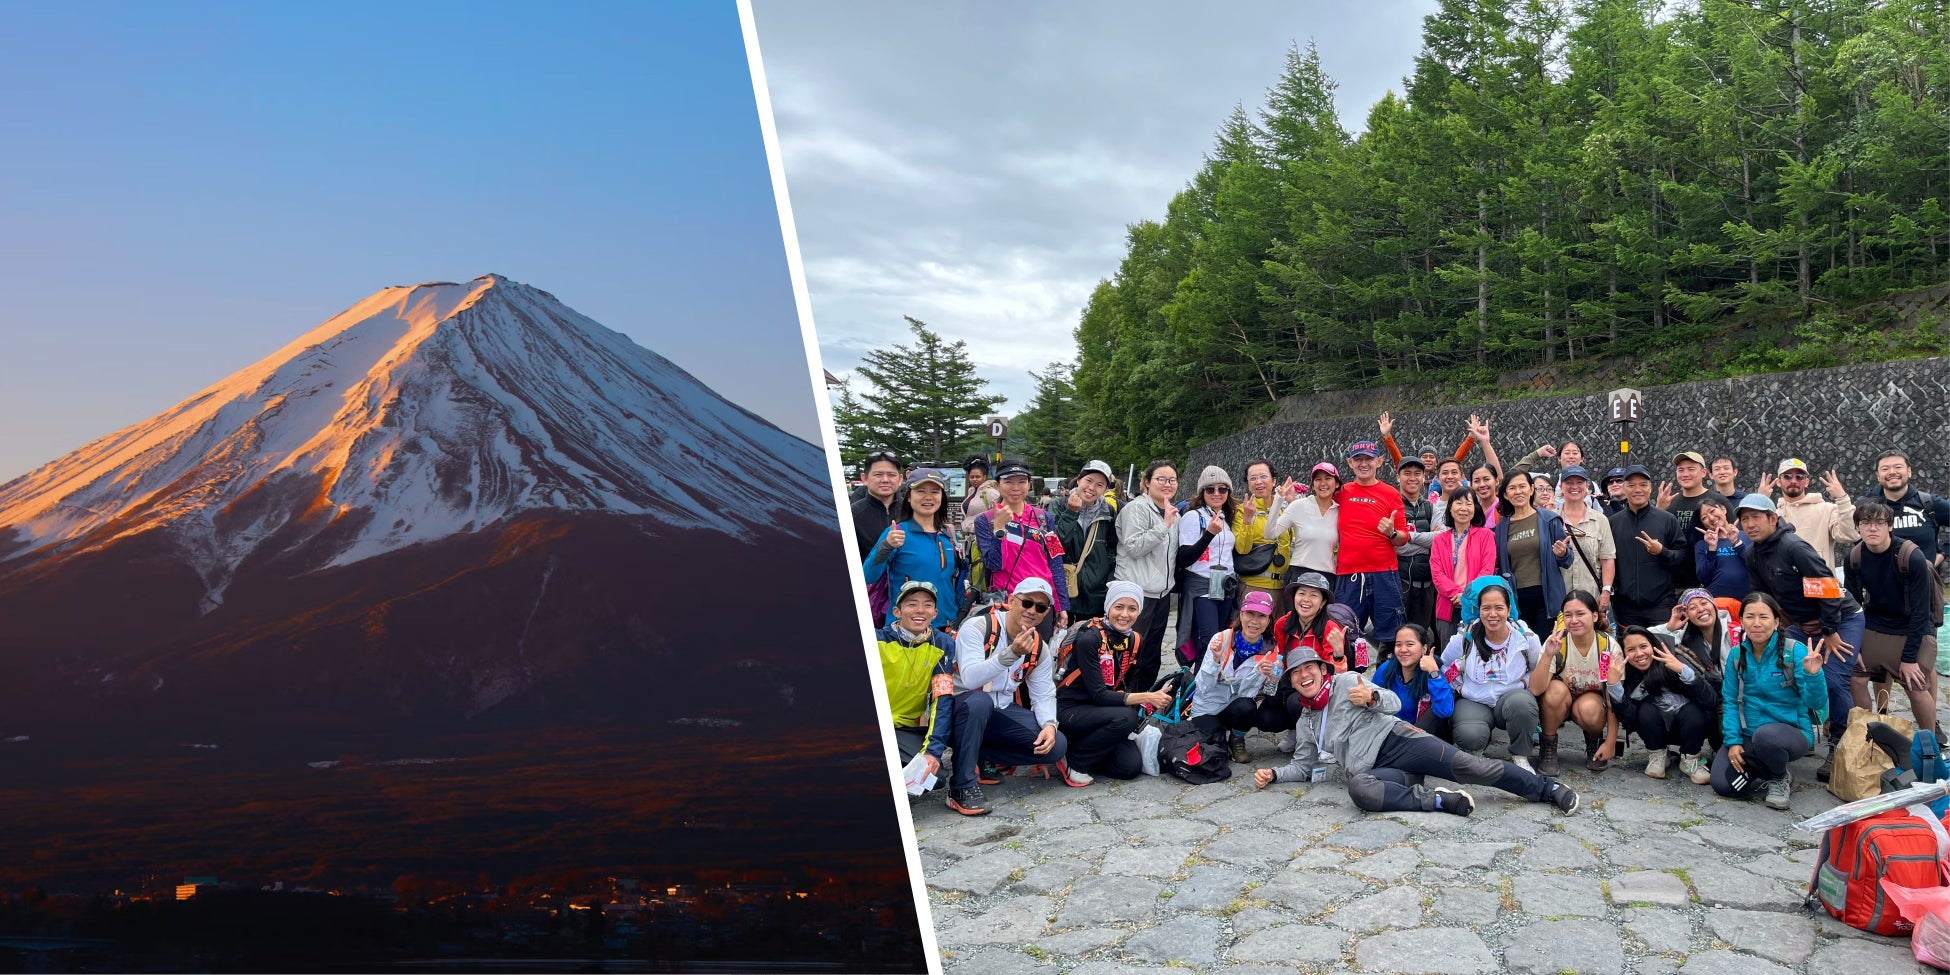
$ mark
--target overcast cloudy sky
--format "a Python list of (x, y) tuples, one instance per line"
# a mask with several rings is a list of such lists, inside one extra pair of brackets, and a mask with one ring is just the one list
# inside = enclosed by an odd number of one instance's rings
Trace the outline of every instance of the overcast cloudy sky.
[(1092, 288), (1117, 269), (1128, 223), (1161, 217), (1168, 202), (1190, 179), (1235, 104), (1256, 111), (1281, 72), (1289, 45), (1316, 42), (1324, 67), (1339, 84), (1337, 102), (1345, 127), (1358, 132), (1370, 106), (1389, 90), (1400, 91), (1420, 45), (1421, 20), (1436, 0), (1256, 2), (1205, 8), (1153, 3), (1020, 4), (999, 15), (995, 4), (848, 3), (844, 5), (756, 0), (755, 17), (825, 366), (843, 376), (870, 350), (909, 339), (901, 315), (915, 316), (946, 336), (967, 340), (972, 356), (1011, 414), (1026, 407), (1034, 388), (1027, 371), (1074, 356), (1073, 328)]

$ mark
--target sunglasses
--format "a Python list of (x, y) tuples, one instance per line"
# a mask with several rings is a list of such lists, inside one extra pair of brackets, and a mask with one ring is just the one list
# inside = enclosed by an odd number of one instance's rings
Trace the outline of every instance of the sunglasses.
[(1018, 604), (1023, 610), (1039, 613), (1045, 613), (1049, 612), (1053, 604), (1049, 602), (1039, 600), (1019, 599)]
[(1779, 476), (1778, 480), (1809, 480), (1809, 475), (1803, 472), (1796, 471), (1785, 474)]
[(1210, 494), (1216, 493), (1219, 494), (1230, 494), (1229, 487), (1218, 485), (1214, 485), (1203, 488), (1203, 493)]
[(870, 467), (878, 462), (885, 461), (900, 466), (896, 454), (889, 450), (878, 450), (866, 455), (862, 463), (863, 468)]

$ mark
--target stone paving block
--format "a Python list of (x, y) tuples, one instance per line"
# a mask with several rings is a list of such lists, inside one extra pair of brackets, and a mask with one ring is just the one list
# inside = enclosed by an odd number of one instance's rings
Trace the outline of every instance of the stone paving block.
[(1284, 866), (1307, 845), (1305, 840), (1291, 834), (1268, 829), (1248, 829), (1240, 828), (1212, 840), (1199, 850), (1199, 855), (1207, 859), (1262, 870), (1278, 869)]
[(1119, 943), (1129, 936), (1130, 932), (1119, 928), (1100, 927), (1084, 929), (1059, 935), (1047, 935), (1034, 941), (1035, 945), (1054, 955), (1074, 957)]
[(1191, 852), (1188, 848), (1166, 847), (1125, 847), (1107, 854), (1097, 873), (1106, 876), (1132, 876), (1164, 879), (1180, 874)]
[(1564, 972), (1582, 975), (1621, 975), (1625, 965), (1625, 955), (1618, 931), (1611, 925), (1601, 921), (1546, 921), (1528, 925), (1513, 932), (1505, 939), (1504, 964), (1508, 971), (1528, 975), (1559, 975)]
[(1909, 975), (1914, 972), (1928, 972), (1932, 970), (1915, 961), (1910, 947), (1906, 942), (1845, 939), (1820, 947), (1806, 965), (1807, 975)]
[(1070, 970), (1069, 975), (1183, 975), (1186, 969), (1170, 966), (1134, 966), (1127, 962), (1092, 961), (1084, 963)]
[(1232, 866), (1201, 865), (1191, 868), (1188, 879), (1177, 885), (1171, 898), (1164, 902), (1167, 911), (1177, 913), (1223, 910), (1242, 896), (1244, 886), (1251, 878), (1247, 872)]
[(1787, 844), (1779, 836), (1760, 832), (1746, 827), (1723, 822), (1708, 822), (1692, 829), (1708, 846), (1726, 853), (1745, 855), (1787, 852)]
[(1295, 801), (1294, 796), (1270, 789), (1229, 798), (1219, 799), (1187, 814), (1190, 818), (1238, 829), (1257, 825), (1292, 806)]
[(1739, 950), (1789, 966), (1798, 965), (1814, 953), (1815, 937), (1812, 919), (1802, 914), (1778, 912), (1717, 909), (1707, 912), (1707, 926), (1717, 938)]
[(1052, 859), (1026, 870), (1022, 879), (1015, 885), (1017, 889), (1036, 893), (1049, 894), (1060, 893), (1081, 878), (1093, 872), (1096, 863), (1090, 861), (1068, 857)]
[(1346, 932), (1331, 928), (1289, 924), (1269, 927), (1247, 936), (1234, 945), (1227, 954), (1235, 962), (1263, 962), (1283, 964), (1332, 962), (1340, 959), (1349, 936)]
[(1376, 850), (1407, 839), (1412, 835), (1408, 827), (1393, 821), (1378, 819), (1358, 821), (1348, 824), (1328, 835), (1322, 842), (1327, 846), (1365, 850)]
[(1007, 849), (995, 849), (965, 859), (948, 868), (928, 876), (928, 886), (939, 890), (956, 891), (979, 895), (989, 894), (1008, 881), (1011, 874), (1018, 870), (1025, 871), (1035, 864), (1030, 858), (1019, 852)]
[(1011, 949), (990, 949), (958, 956), (945, 967), (945, 971), (954, 975), (1052, 975), (1059, 970), (1050, 962), (1036, 959), (1019, 951)]
[(1256, 907), (1249, 907), (1232, 916), (1232, 925), (1235, 935), (1243, 937), (1273, 926), (1290, 923), (1290, 918), (1274, 910)]
[(1317, 840), (1331, 830), (1353, 821), (1361, 814), (1352, 808), (1344, 809), (1314, 805), (1303, 805), (1273, 816), (1265, 822), (1265, 826), (1311, 840)]
[(1252, 892), (1252, 897), (1289, 911), (1301, 918), (1311, 917), (1332, 905), (1341, 904), (1374, 890), (1373, 886), (1356, 878), (1342, 874), (1289, 871), (1278, 875)]
[(1327, 923), (1356, 933), (1369, 933), (1390, 929), (1403, 929), (1421, 927), (1423, 917), (1423, 890), (1405, 885), (1391, 888), (1345, 903), (1328, 916)]
[(1711, 852), (1690, 832), (1661, 832), (1603, 848), (1607, 859), (1614, 867), (1662, 868), (1709, 858), (1717, 862), (1719, 856)]
[(1201, 916), (1184, 916), (1138, 932), (1125, 941), (1120, 950), (1125, 956), (1149, 963), (1185, 962), (1197, 965), (1211, 964), (1218, 958), (1218, 944), (1223, 932), (1222, 922), (1217, 918)]
[(1348, 861), (1348, 855), (1341, 851), (1317, 847), (1309, 847), (1304, 849), (1288, 862), (1286, 869), (1311, 870), (1339, 868)]
[(1804, 894), (1793, 890), (1781, 882), (1729, 865), (1711, 862), (1686, 867), (1687, 875), (1701, 900), (1710, 906), (1757, 910), (1799, 910)]
[(1438, 841), (1426, 841), (1417, 845), (1421, 859), (1427, 863), (1456, 868), (1487, 868), (1493, 865), (1498, 857), (1517, 848), (1519, 844), (1509, 843), (1473, 843)]
[(1120, 826), (1129, 844), (1139, 846), (1163, 846), (1192, 847), (1211, 841), (1220, 835), (1217, 829), (1211, 824), (1174, 817), (1129, 821)]
[(1402, 880), (1416, 872), (1422, 860), (1421, 854), (1413, 847), (1392, 847), (1361, 858), (1345, 867), (1349, 871), (1384, 883)]
[(1621, 906), (1638, 903), (1675, 907), (1683, 907), (1691, 903), (1690, 893), (1684, 881), (1676, 875), (1661, 871), (1633, 871), (1613, 877), (1609, 885), (1611, 903)]
[(1713, 950), (1690, 956), (1678, 971), (1683, 975), (1793, 975), (1792, 969), (1739, 952), (1723, 950)]
[(1365, 939), (1356, 948), (1357, 963), (1364, 971), (1394, 973), (1401, 975), (1475, 975), (1497, 972), (1500, 967), (1488, 948), (1474, 932), (1460, 928), (1435, 928), (1387, 933)]
[(1485, 925), (1495, 922), (1501, 910), (1501, 897), (1500, 893), (1464, 888), (1444, 888), (1434, 894), (1431, 910), (1437, 918), (1456, 921), (1471, 925)]
[(1080, 881), (1073, 887), (1051, 927), (1055, 931), (1123, 922), (1146, 922), (1157, 914), (1159, 902), (1158, 895), (1164, 888), (1163, 884), (1139, 878), (1109, 877), (1091, 877)]
[(1116, 823), (1174, 815), (1174, 809), (1166, 803), (1113, 796), (1091, 799), (1091, 805), (1099, 820), (1106, 823)]
[(978, 944), (1003, 944), (1014, 945), (1028, 943), (1042, 933), (1053, 905), (1051, 898), (1036, 896), (1015, 898), (982, 914), (974, 915), (948, 925), (939, 931), (939, 942), (947, 946)]
[(1805, 884), (1812, 876), (1819, 859), (1819, 849), (1796, 849), (1784, 854), (1771, 854), (1760, 856), (1749, 862), (1742, 864), (1743, 868), (1756, 874), (1793, 884)]
[(1646, 945), (1648, 951), (1660, 954), (1682, 954), (1688, 951), (1693, 937), (1694, 925), (1693, 918), (1684, 911), (1660, 909), (1637, 909), (1624, 912), (1626, 932)]
[[(1504, 814), (1486, 816), (1480, 810), (1471, 820), (1467, 833), (1467, 840), (1481, 842), (1506, 843), (1523, 845), (1550, 831), (1545, 823)], [(1587, 815), (1582, 811), (1577, 815)]]
[(1526, 844), (1519, 862), (1521, 869), (1532, 871), (1571, 870), (1595, 870), (1599, 865), (1599, 859), (1578, 840), (1560, 833), (1547, 833), (1537, 837)]
[(1606, 910), (1600, 891), (1599, 879), (1594, 875), (1540, 875), (1517, 875), (1514, 885), (1514, 894), (1523, 912), (1537, 918), (1559, 918), (1574, 917), (1603, 918)]
[(1035, 831), (1027, 841), (1043, 852), (1054, 855), (1123, 846), (1125, 841), (1123, 834), (1115, 827), (1104, 824), (1088, 824), (1083, 826), (1057, 830)]
[(1675, 804), (1623, 797), (1610, 797), (1604, 801), (1603, 815), (1615, 827), (1634, 836), (1654, 827), (1675, 827), (1701, 817), (1698, 813)]
[(1044, 829), (1063, 829), (1071, 827), (1088, 825), (1095, 822), (1094, 815), (1088, 805), (1079, 801), (1035, 812), (1032, 818), (1037, 827)]

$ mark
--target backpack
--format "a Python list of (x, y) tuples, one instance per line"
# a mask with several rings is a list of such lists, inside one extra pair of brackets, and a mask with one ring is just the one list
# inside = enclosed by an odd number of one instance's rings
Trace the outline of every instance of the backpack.
[[(1068, 686), (1077, 679), (1078, 671), (1073, 664), (1073, 647), (1076, 637), (1087, 627), (1098, 631), (1100, 640), (1106, 640), (1108, 627), (1102, 618), (1093, 618), (1070, 628), (1063, 634), (1058, 644), (1052, 670), (1052, 680), (1058, 689)], [(1132, 632), (1131, 645), (1124, 655), (1117, 672), (1121, 675), (1128, 675), (1131, 666), (1137, 658), (1142, 634)]]
[[(985, 610), (987, 626), (983, 641), (983, 653), (985, 658), (993, 656), (997, 647), (1005, 618), (1001, 604), (990, 604)], [(1028, 695), (1027, 676), (1037, 667), (1043, 647), (1043, 641), (1039, 638), (1037, 642), (1037, 648), (1023, 658), (1023, 681), (1018, 684), (1015, 694), (1017, 704), (1026, 708), (1031, 707)]]
[[(1941, 627), (1945, 620), (1945, 600), (1942, 586), (1936, 582), (1933, 575), (1929, 589), (1931, 596), (1931, 625)], [(1900, 578), (1906, 579), (1910, 572), (1911, 556), (1920, 549), (1913, 541), (1902, 539), (1898, 548), (1897, 559)], [(1860, 571), (1863, 551), (1865, 543), (1858, 542), (1848, 550), (1847, 563), (1850, 574), (1854, 575)], [(1905, 589), (1905, 611), (1909, 610), (1907, 603), (1907, 592)]]
[(1232, 776), (1230, 754), (1221, 728), (1216, 735), (1207, 735), (1189, 720), (1166, 725), (1162, 731), (1158, 754), (1159, 763), (1163, 770), (1189, 783), (1196, 785), (1222, 781)]
[(1881, 881), (1909, 888), (1933, 888), (1945, 885), (1946, 875), (1942, 859), (1950, 854), (1950, 834), (1926, 805), (1918, 804), (1862, 819), (1828, 830), (1822, 838), (1817, 865), (1809, 884), (1807, 905), (1820, 904), (1830, 915), (1859, 930), (1885, 936), (1907, 934), (1915, 928), (1888, 899)]

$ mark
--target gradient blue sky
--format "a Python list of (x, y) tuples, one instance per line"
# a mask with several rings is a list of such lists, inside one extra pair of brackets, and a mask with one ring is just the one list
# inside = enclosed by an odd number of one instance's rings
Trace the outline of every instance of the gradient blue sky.
[(0, 482), (166, 408), (384, 286), (498, 273), (548, 290), (573, 307), (677, 362), (724, 395), (817, 444), (817, 420), (736, 9), (724, 2), (683, 4), (112, 4), (8, 5), (0, 43), (0, 463)]

